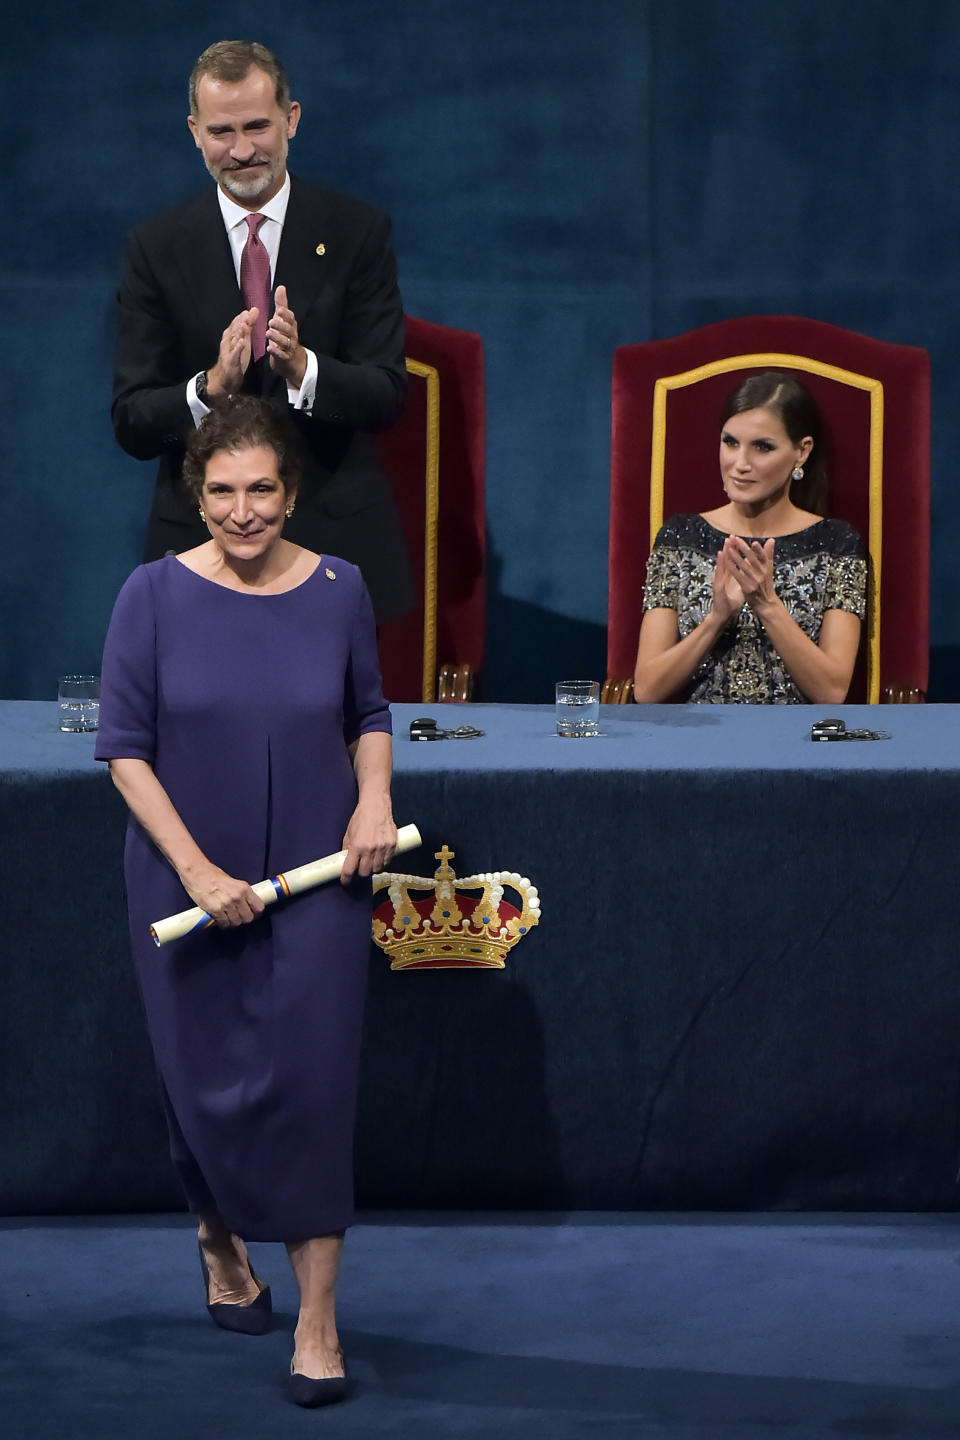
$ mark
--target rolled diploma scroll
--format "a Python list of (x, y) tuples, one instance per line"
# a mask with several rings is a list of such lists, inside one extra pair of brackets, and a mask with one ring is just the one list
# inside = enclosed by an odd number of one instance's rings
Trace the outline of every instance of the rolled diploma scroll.
[[(342, 850), (254, 884), (251, 888), (268, 906), (283, 898), (339, 878), (348, 851)], [(196, 930), (207, 928), (215, 923), (208, 914), (197, 906), (156, 922), (150, 927), (153, 940), (158, 947)], [(399, 828), (395, 853), (401, 853), (418, 847), (423, 843), (417, 826), (410, 824)]]

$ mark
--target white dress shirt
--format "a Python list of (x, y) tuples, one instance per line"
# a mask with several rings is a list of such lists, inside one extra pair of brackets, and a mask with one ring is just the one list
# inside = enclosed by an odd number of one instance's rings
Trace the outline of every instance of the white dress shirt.
[[(249, 213), (259, 213), (265, 217), (257, 234), (268, 252), (272, 290), (281, 236), (290, 194), (290, 178), (288, 173), (281, 188), (275, 196), (255, 212), (250, 211), (237, 204), (218, 185), (217, 197), (230, 245), (238, 286), (240, 282), (241, 257), (250, 229), (245, 223)], [(318, 372), (317, 357), (313, 351), (304, 346), (307, 359), (306, 369), (299, 389), (287, 383), (288, 399), (293, 408), (311, 412), (314, 402)], [(187, 382), (186, 399), (196, 426), (209, 411), (209, 407), (198, 398), (196, 390), (197, 374)]]

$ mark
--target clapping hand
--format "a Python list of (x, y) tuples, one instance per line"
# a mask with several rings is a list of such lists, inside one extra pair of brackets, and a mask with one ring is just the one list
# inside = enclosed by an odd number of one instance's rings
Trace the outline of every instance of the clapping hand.
[(730, 535), (724, 545), (724, 551), (728, 552), (729, 566), (747, 603), (753, 608), (771, 603), (776, 600), (773, 569), (775, 542), (772, 538), (762, 543), (756, 540), (749, 542), (738, 536)]
[(734, 570), (728, 550), (729, 541), (734, 537), (729, 537), (722, 549), (718, 552), (712, 587), (712, 610), (724, 624), (742, 608), (745, 602), (745, 596)]
[(266, 334), (266, 349), (271, 369), (282, 377), (293, 387), (298, 388), (302, 383), (307, 361), (306, 352), (299, 342), (298, 326), (295, 314), (289, 307), (285, 286), (278, 285), (275, 292), (276, 309), (269, 322)]
[(221, 338), (217, 363), (209, 370), (207, 378), (207, 394), (212, 397), (222, 394), (233, 395), (242, 389), (244, 376), (249, 366), (252, 352), (253, 329), (259, 314), (257, 306), (238, 313), (224, 331)]

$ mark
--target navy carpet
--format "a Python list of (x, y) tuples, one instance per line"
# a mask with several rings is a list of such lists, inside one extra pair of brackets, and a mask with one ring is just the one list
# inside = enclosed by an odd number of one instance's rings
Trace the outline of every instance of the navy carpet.
[(274, 1440), (318, 1434), (329, 1436), (553, 1440), (600, 1436), (648, 1440), (820, 1440), (833, 1436), (929, 1440), (960, 1436), (960, 1324), (958, 1302), (960, 1232), (955, 1217), (686, 1217), (622, 1215), (488, 1216), (373, 1216), (350, 1232), (341, 1284), (341, 1331), (357, 1388), (348, 1404), (323, 1412), (298, 1411), (283, 1398), (295, 1310), (293, 1285), (280, 1247), (253, 1246), (255, 1265), (273, 1286), (279, 1328), (262, 1339), (228, 1335), (214, 1328), (205, 1315), (190, 1222), (184, 1216), (0, 1221), (3, 1327), (0, 1339), (0, 1429), (7, 1440)]

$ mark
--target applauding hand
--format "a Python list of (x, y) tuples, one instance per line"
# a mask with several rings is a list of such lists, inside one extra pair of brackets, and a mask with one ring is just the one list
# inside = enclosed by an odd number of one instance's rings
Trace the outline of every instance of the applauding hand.
[(282, 377), (295, 388), (300, 388), (306, 369), (307, 359), (305, 350), (299, 342), (298, 326), (295, 314), (289, 307), (285, 286), (278, 284), (275, 294), (276, 307), (266, 332), (266, 349), (271, 369)]
[(242, 388), (244, 376), (250, 364), (252, 345), (253, 329), (259, 314), (256, 306), (238, 313), (224, 331), (221, 338), (217, 363), (207, 372), (207, 394), (212, 397), (223, 394), (230, 395), (238, 393)]
[(730, 535), (724, 545), (731, 571), (737, 582), (747, 603), (756, 610), (777, 602), (773, 566), (775, 542), (772, 538), (762, 543), (755, 540), (750, 543), (738, 536)]
[(724, 624), (743, 607), (745, 596), (734, 571), (728, 551), (729, 539), (718, 553), (712, 586), (712, 610), (719, 620)]

